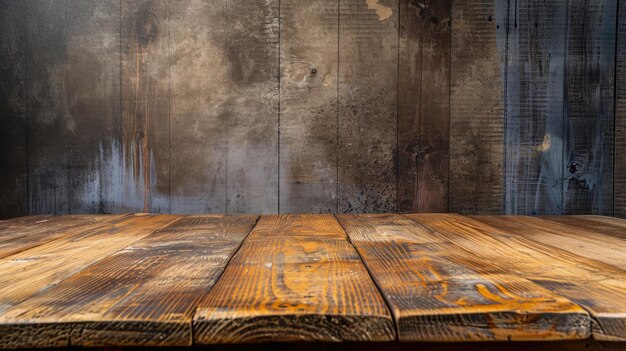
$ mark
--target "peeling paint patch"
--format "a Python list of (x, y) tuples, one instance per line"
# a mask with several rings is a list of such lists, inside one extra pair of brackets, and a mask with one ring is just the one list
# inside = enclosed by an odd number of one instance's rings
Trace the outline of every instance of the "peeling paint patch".
[(375, 10), (379, 18), (379, 21), (383, 21), (387, 19), (392, 16), (392, 12), (393, 13), (391, 8), (379, 3), (379, 0), (366, 0), (367, 6), (370, 9)]

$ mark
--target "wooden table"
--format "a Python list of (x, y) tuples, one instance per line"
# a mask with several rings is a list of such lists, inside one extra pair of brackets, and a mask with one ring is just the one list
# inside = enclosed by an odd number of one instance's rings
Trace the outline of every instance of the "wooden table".
[(468, 217), (454, 214), (288, 215), (164, 215), (130, 214), (108, 215), (33, 216), (0, 221), (0, 348), (91, 346), (178, 346), (275, 342), (430, 342), (434, 343), (511, 341), (578, 342), (626, 347), (626, 278), (626, 220), (594, 216), (531, 217), (517, 216), (488, 216)]

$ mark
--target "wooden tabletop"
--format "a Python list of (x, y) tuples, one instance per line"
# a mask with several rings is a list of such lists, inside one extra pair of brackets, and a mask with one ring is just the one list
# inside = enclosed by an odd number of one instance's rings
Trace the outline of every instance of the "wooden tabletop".
[(405, 341), (422, 342), (572, 340), (626, 341), (626, 220), (593, 216), (536, 217), (512, 216), (463, 216), (454, 214), (286, 215), (124, 215), (33, 216), (0, 221), (0, 348), (87, 346), (178, 346), (244, 343), (317, 341), (376, 342)]

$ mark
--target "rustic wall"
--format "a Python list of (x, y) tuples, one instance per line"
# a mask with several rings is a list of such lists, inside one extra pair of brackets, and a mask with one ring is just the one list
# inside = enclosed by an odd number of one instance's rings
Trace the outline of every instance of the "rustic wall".
[(421, 0), (414, 5), (406, 0), (2, 0), (0, 10), (0, 217), (40, 213), (86, 213), (134, 211), (201, 213), (212, 212), (432, 212), (548, 214), (593, 213), (626, 216), (626, 0)]

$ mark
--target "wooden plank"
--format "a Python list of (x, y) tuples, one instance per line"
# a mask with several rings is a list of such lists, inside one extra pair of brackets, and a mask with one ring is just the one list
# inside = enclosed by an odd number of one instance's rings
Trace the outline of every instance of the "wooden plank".
[(205, 1), (177, 1), (170, 2), (171, 19), (171, 156), (171, 205), (172, 211), (182, 213), (225, 213), (227, 200), (227, 126), (232, 88), (229, 58), (224, 53), (229, 44), (228, 29), (233, 24), (228, 21), (227, 0)]
[(226, 4), (227, 30), (227, 40), (222, 51), (224, 62), (228, 62), (229, 86), (228, 98), (223, 107), (226, 114), (223, 118), (227, 120), (227, 166), (226, 213), (278, 213), (278, 142), (279, 36), (279, 0), (228, 0)]
[(551, 246), (540, 244), (515, 233), (493, 227), (476, 220), (458, 215), (409, 215), (409, 217), (429, 229), (438, 236), (447, 240), (479, 257), (484, 261), (493, 262), (511, 274), (527, 278), (537, 284), (580, 305), (592, 316), (592, 336), (598, 340), (617, 341), (626, 341), (626, 273), (619, 269), (588, 259), (584, 262), (580, 259), (572, 260), (573, 256), (564, 250), (556, 250)]
[(200, 303), (194, 319), (194, 343), (199, 344), (241, 343), (270, 341), (275, 342), (310, 341), (388, 341), (394, 339), (393, 322), (383, 300), (354, 249), (334, 217), (330, 215), (283, 215), (279, 216), (263, 216), (226, 269), (223, 275), (205, 299)]
[(424, 0), (425, 9), (420, 11), (423, 18), (422, 35), (422, 70), (421, 75), (422, 83), (428, 87), (421, 90), (420, 99), (420, 131), (419, 152), (417, 158), (419, 166), (417, 170), (418, 194), (418, 212), (448, 212), (448, 204), (449, 170), (450, 162), (450, 53), (451, 36), (450, 23), (451, 7), (450, 0)]
[(28, 205), (30, 214), (68, 214), (68, 186), (67, 132), (68, 126), (67, 82), (68, 55), (67, 50), (67, 20), (66, 3), (52, 0), (36, 0), (25, 2), (27, 14), (26, 23), (27, 30), (26, 51), (27, 76), (26, 81), (28, 137)]
[(558, 296), (520, 276), (509, 274), (494, 261), (483, 260), (472, 252), (455, 245), (411, 220), (400, 215), (339, 215), (338, 219), (344, 227), (391, 307), (398, 329), (399, 341), (427, 341), (431, 342), (505, 340), (553, 340), (586, 338), (589, 334), (589, 318), (585, 311), (567, 299)]
[(86, 267), (129, 245), (172, 222), (181, 217), (169, 215), (156, 216), (144, 215), (133, 215), (114, 220), (103, 226), (83, 230), (79, 228), (73, 229), (71, 233), (67, 233), (61, 238), (14, 254), (0, 260), (0, 313), (38, 293), (42, 292), (66, 278), (80, 271)]
[(19, 348), (37, 347), (94, 346), (190, 346), (192, 342), (192, 315), (198, 302), (211, 288), (223, 271), (227, 263), (255, 224), (257, 216), (204, 215), (200, 216), (188, 216), (134, 243), (130, 246), (107, 257), (65, 280), (44, 293), (27, 300), (4, 313), (0, 320), (0, 343), (6, 347)]
[(568, 131), (564, 162), (564, 214), (584, 214), (589, 213), (613, 215), (613, 153), (614, 131), (615, 48), (617, 0), (588, 1), (578, 0), (568, 0), (567, 52), (565, 84), (566, 94), (565, 107)]
[(399, 24), (398, 73), (398, 95), (397, 138), (398, 146), (397, 206), (398, 212), (418, 212), (419, 194), (418, 170), (421, 161), (419, 157), (420, 149), (421, 90), (427, 88), (421, 79), (423, 50), (422, 35), (422, 28), (425, 21), (423, 17), (418, 15), (421, 10), (415, 7), (411, 1), (399, 1)]
[(505, 213), (510, 214), (563, 214), (563, 141), (566, 140), (563, 109), (564, 99), (565, 38), (567, 19), (567, 0), (546, 1), (535, 0), (519, 2), (509, 2), (509, 14), (507, 42), (506, 93), (505, 142)]
[(583, 229), (587, 231), (592, 231), (616, 237), (617, 238), (626, 239), (626, 222), (621, 223), (609, 217), (600, 217), (596, 218), (587, 216), (579, 216), (542, 216), (540, 218), (565, 225), (574, 226), (572, 227)]
[(615, 111), (614, 172), (614, 215), (622, 218), (626, 218), (626, 2), (623, 0), (619, 0), (617, 19), (617, 32), (615, 72)]
[(121, 170), (118, 163), (120, 157), (118, 145), (121, 131), (120, 116), (120, 0), (68, 0), (67, 5), (67, 44), (68, 66), (67, 71), (68, 127), (68, 141), (69, 213), (119, 213), (121, 209)]
[(95, 229), (113, 221), (118, 220), (124, 215), (97, 216), (87, 215), (67, 215), (63, 216), (48, 217), (44, 216), (31, 216), (32, 222), (22, 222), (15, 225), (0, 228), (0, 259), (63, 237), (69, 235), (76, 230), (86, 231)]
[(342, 0), (340, 4), (339, 17), (339, 113), (338, 175), (338, 212), (394, 212), (397, 208), (397, 169), (395, 160), (397, 145), (398, 33), (398, 1), (388, 0), (363, 1), (359, 0)]
[(337, 95), (339, 36), (338, 1), (332, 0), (296, 1), (298, 0), (281, 1), (281, 32), (280, 153), (280, 213), (320, 213), (337, 212), (337, 126), (338, 122)]
[(450, 211), (466, 214), (500, 214), (504, 207), (504, 114), (503, 79), (500, 69), (495, 69), (505, 65), (505, 52), (498, 38), (506, 37), (508, 17), (506, 11), (501, 11), (502, 3), (491, 0), (454, 0), (452, 6), (451, 60), (450, 87), (450, 172), (449, 199)]
[(606, 235), (600, 232), (579, 227), (575, 218), (571, 218), (568, 224), (557, 223), (552, 221), (532, 217), (520, 216), (480, 216), (474, 218), (502, 230), (515, 233), (525, 238), (551, 247), (555, 250), (566, 250), (565, 255), (569, 255), (571, 261), (580, 261), (584, 264), (590, 259), (611, 265), (612, 270), (616, 267), (626, 271), (626, 240)]
[(170, 28), (168, 0), (121, 0), (121, 90), (122, 136), (121, 140), (123, 176), (122, 183), (122, 194), (123, 208), (127, 211), (160, 212), (168, 212), (169, 208), (170, 122), (170, 81), (169, 77), (170, 63)]
[(0, 45), (2, 52), (0, 59), (0, 126), (0, 151), (0, 196), (0, 219), (28, 215), (27, 196), (27, 139), (26, 86), (26, 8), (24, 2), (19, 0), (4, 1), (0, 9), (0, 33), (4, 33), (0, 38)]

